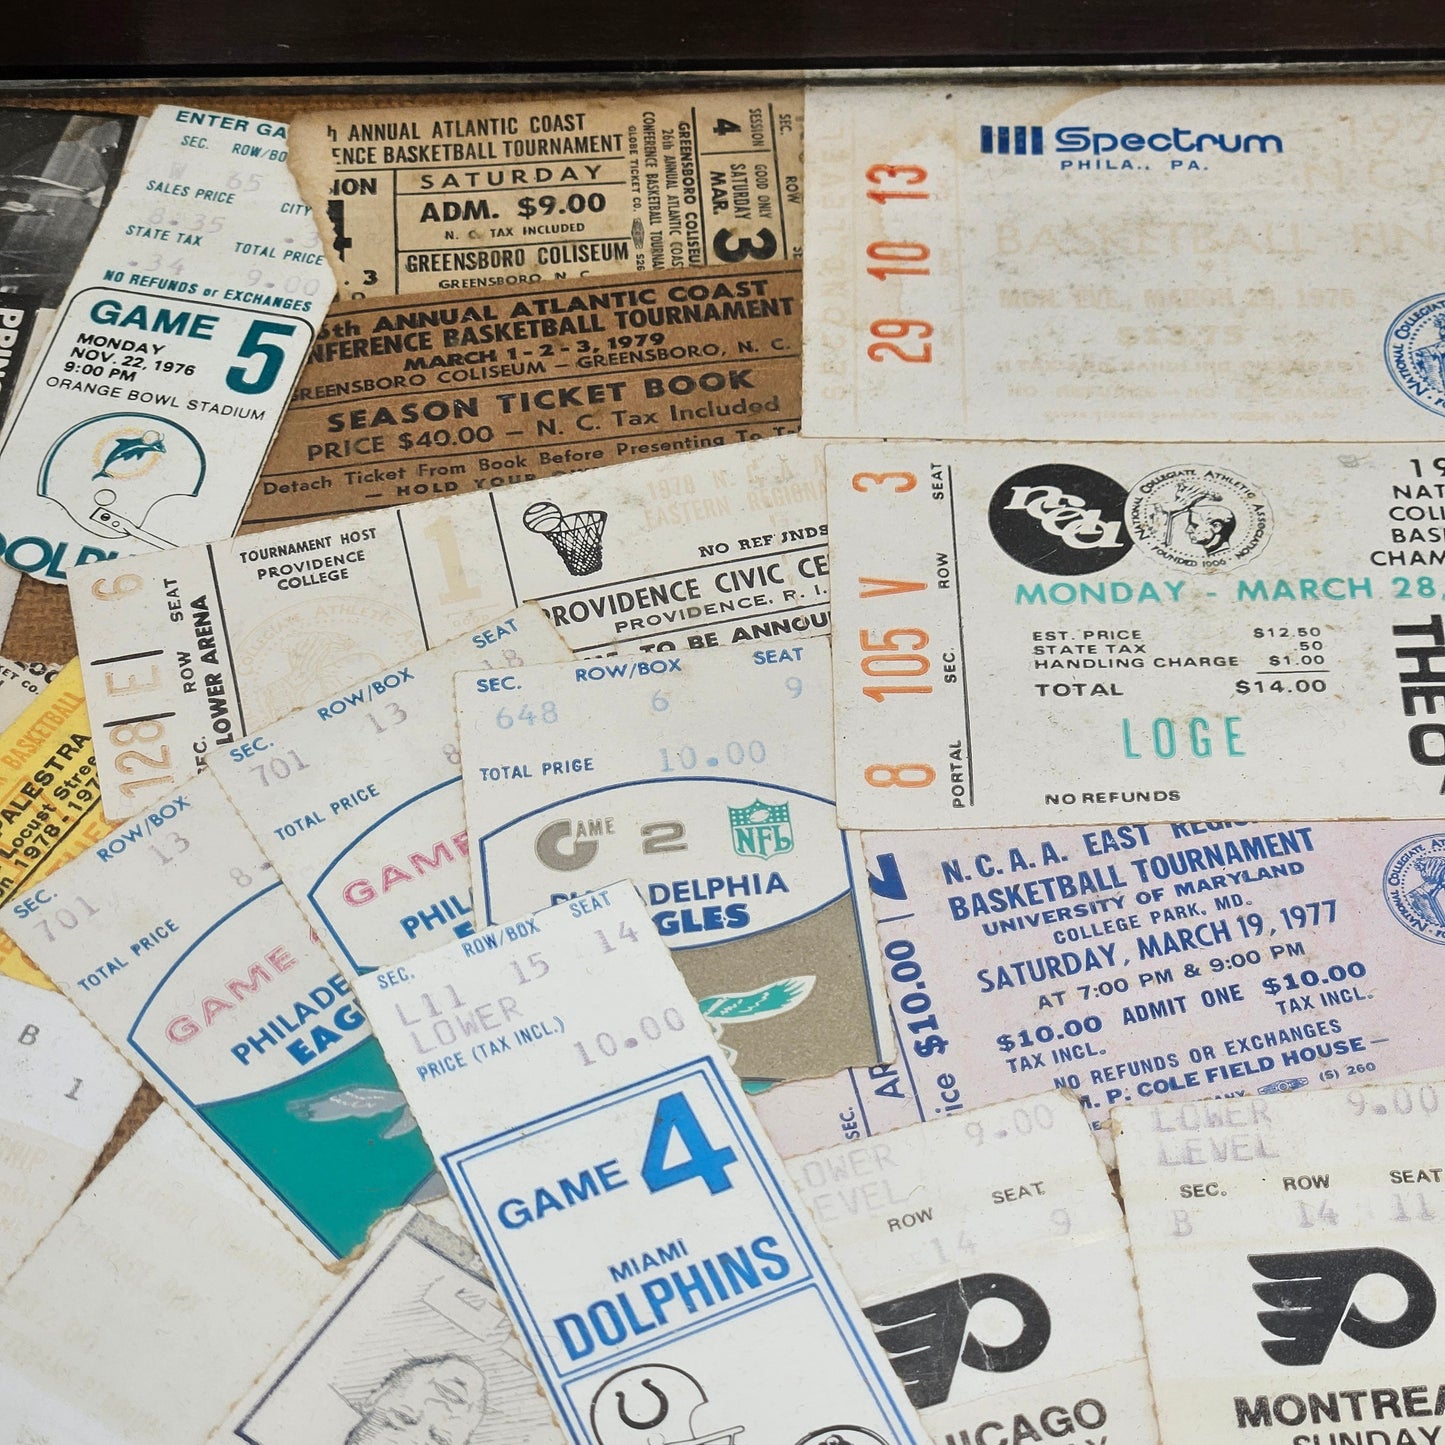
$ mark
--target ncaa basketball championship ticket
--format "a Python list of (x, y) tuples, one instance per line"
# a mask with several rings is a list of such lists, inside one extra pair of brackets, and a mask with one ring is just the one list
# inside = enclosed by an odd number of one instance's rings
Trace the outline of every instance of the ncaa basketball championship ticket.
[(1445, 1425), (1445, 1317), (1438, 1306), (1445, 1287), (1445, 1233), (1440, 1226), (1441, 1182), (1445, 1175), (1439, 1085), (1418, 1082), (1354, 1087), (1280, 1098), (1168, 1101), (1116, 1110), (1113, 1120), (1162, 1439), (1185, 1445), (1219, 1445), (1254, 1438), (1288, 1440), (1304, 1445), (1434, 1445)]
[(869, 829), (1017, 826), (1224, 818), (1430, 818), (1440, 813), (1445, 769), (1445, 457), (1418, 445), (864, 444), (829, 447), (829, 519), (838, 621), (835, 661), (840, 816), (846, 826)]
[(574, 652), (638, 649), (672, 652), (826, 632), (830, 624), (822, 449), (798, 438), (784, 438), (683, 457), (671, 457), (275, 531), (144, 558), (92, 564), (70, 587), (88, 697), (94, 708), (106, 815), (125, 818), (195, 773), (211, 749), (230, 745), (298, 707), (327, 697), (532, 599)]
[(496, 927), (358, 980), (361, 997), (566, 1432), (579, 1445), (645, 1445), (664, 1422), (674, 1440), (777, 1440), (809, 1445), (921, 1445), (928, 1438), (866, 1320), (814, 1228), (631, 884), (622, 882)]
[(1445, 410), (1445, 298), (1433, 259), (1441, 240), (1433, 187), (1445, 96), (1432, 85), (1088, 85), (816, 88), (808, 92), (805, 429), (809, 435), (1067, 439), (1433, 441)]

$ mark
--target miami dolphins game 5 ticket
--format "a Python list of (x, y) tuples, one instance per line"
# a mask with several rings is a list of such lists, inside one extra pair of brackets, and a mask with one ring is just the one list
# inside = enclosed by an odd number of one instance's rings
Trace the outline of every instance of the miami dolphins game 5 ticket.
[(310, 212), (288, 171), (286, 126), (276, 121), (162, 105), (148, 118), (66, 296), (0, 445), (5, 524), (0, 553), (11, 566), (47, 582), (63, 581), (71, 568), (86, 562), (194, 543), (233, 532), (295, 380), (335, 289)]
[(851, 828), (932, 828), (1215, 818), (1430, 818), (1440, 813), (1445, 771), (1445, 457), (1419, 446), (870, 444), (829, 447), (829, 526), (839, 611), (836, 652), (839, 814)]
[(1077, 1093), (1097, 1131), (1105, 1129), (1112, 1106), (1148, 1100), (1275, 1094), (1400, 1076), (1435, 1062), (1442, 1016), (1433, 974), (1445, 942), (1445, 833), (1426, 823), (1212, 823), (864, 834), (887, 986), (899, 1047), (897, 1065), (781, 1088), (758, 1102), (765, 1123), (785, 1155), (1053, 1087)]
[(622, 882), (478, 933), (359, 980), (358, 990), (565, 1430), (578, 1445), (643, 1445), (650, 1440), (694, 1441), (783, 1440), (808, 1445), (921, 1445), (928, 1437), (796, 1193), (631, 884)]
[(125, 818), (196, 773), (212, 749), (233, 743), (298, 707), (334, 694), (527, 601), (536, 600), (573, 651), (611, 651), (619, 646), (676, 652), (825, 631), (830, 625), (822, 449), (795, 437), (726, 448), (716, 458), (693, 453), (371, 513), (354, 520), (321, 522), (149, 557), (93, 564), (75, 579), (70, 593), (88, 692), (96, 709), (100, 769), (107, 816)]
[(1113, 1119), (1162, 1439), (1188, 1445), (1219, 1445), (1259, 1436), (1316, 1445), (1433, 1445), (1445, 1424), (1445, 1386), (1439, 1377), (1445, 1326), (1438, 1302), (1445, 1283), (1445, 1237), (1439, 1223), (1445, 1163), (1436, 1083), (1360, 1086), (1265, 1100), (1167, 1101), (1119, 1109)]
[(434, 1183), (434, 1164), (346, 978), (323, 949), (214, 779), (202, 778), (162, 800), (0, 912), (0, 926), (44, 966), (64, 992), (321, 1260), (331, 1261), (361, 1246), (375, 1221)]
[(568, 656), (566, 647), (538, 609), (530, 604), (338, 695), (308, 706), (214, 756), (211, 769), (327, 947), (348, 971), (360, 973), (399, 962), (421, 949), (473, 930), (471, 871), (455, 705), (455, 674), (557, 661)]
[(478, 919), (490, 924), (573, 896), (620, 874), (632, 878), (725, 1052), (752, 1089), (892, 1058), (859, 840), (840, 831), (830, 791), (828, 643), (815, 640), (783, 647), (722, 649), (685, 658), (653, 654), (458, 677), (456, 696)]
[(1445, 122), (1445, 99), (1435, 87), (1365, 82), (1318, 89), (1292, 84), (819, 87), (808, 94), (805, 431), (813, 435), (1060, 439), (1434, 441), (1445, 409), (1445, 298), (1434, 266), (1433, 152)]
[(1158, 1439), (1126, 1230), (1109, 1180), (1078, 1104), (1060, 1093), (1041, 1093), (901, 1129), (882, 1139), (836, 1146), (789, 1160), (787, 1169), (934, 1440), (941, 1444), (1063, 1438), (1099, 1445), (1110, 1437), (1145, 1444)]

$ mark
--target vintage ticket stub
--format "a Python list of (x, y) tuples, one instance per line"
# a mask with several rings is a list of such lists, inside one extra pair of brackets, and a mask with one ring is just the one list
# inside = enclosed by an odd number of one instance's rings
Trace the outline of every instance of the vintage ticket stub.
[(1125, 1225), (1105, 1169), (1077, 1103), (1055, 1092), (905, 1128), (869, 1143), (839, 1145), (790, 1160), (788, 1170), (933, 1439), (943, 1445), (1066, 1438), (1094, 1445), (1110, 1438), (1146, 1444), (1158, 1440)]
[[(102, 814), (94, 748), (81, 685), (79, 661), (72, 661), (0, 736), (0, 907), (5, 905), (111, 831)], [(0, 933), (0, 974), (50, 988), (44, 975), (9, 938)]]
[(1154, 1099), (1280, 1093), (1407, 1074), (1439, 1061), (1439, 1011), (1434, 980), (1445, 920), (1445, 834), (1420, 823), (1213, 823), (866, 834), (874, 907), (900, 1049), (897, 1066), (781, 1089), (759, 1103), (760, 1115), (785, 1155), (1056, 1086), (1077, 1093), (1097, 1131), (1105, 1129), (1112, 1106)]
[(1434, 817), (1445, 789), (1445, 556), (1443, 457), (1404, 444), (1347, 451), (1323, 446), (871, 445), (828, 449), (833, 572), (842, 579), (837, 654), (839, 810), (849, 827), (930, 828), (1232, 817)]
[(70, 1209), (0, 1293), (0, 1390), (7, 1439), (34, 1445), (197, 1445), (334, 1289), (335, 1279), (293, 1238), (171, 1109), (163, 1105), (147, 1120)]
[(427, 1215), (406, 1209), (384, 1225), (330, 1299), (279, 1356), (216, 1438), (252, 1445), (314, 1445), (321, 1441), (445, 1441), (460, 1445), (557, 1445), (563, 1439), (481, 1262), (468, 1241)]
[(165, 798), (0, 911), (0, 926), (35, 958), (66, 994), (143, 1073), (319, 1258), (330, 1261), (359, 1247), (378, 1217), (429, 1187), (433, 1162), (344, 975), (324, 950), (216, 781), (206, 776)]
[(17, 720), (61, 670), (55, 665), (43, 663), (17, 663), (0, 656), (0, 732)]
[(724, 1052), (750, 1086), (833, 1074), (841, 1067), (875, 1064), (894, 1055), (882, 1016), (882, 987), (859, 839), (841, 832), (830, 791), (830, 658), (826, 640), (777, 647), (724, 649), (688, 657), (650, 655), (457, 677), (457, 702), (478, 921), (491, 924), (564, 899), (620, 875), (634, 880)]
[(530, 604), (357, 686), (299, 711), (214, 756), (211, 769), (328, 948), (349, 971), (360, 973), (402, 961), (418, 950), (472, 931), (472, 888), (455, 705), (455, 675), (566, 659), (567, 647), (535, 606)]
[(4, 1283), (73, 1200), (138, 1087), (138, 1076), (64, 998), (0, 976), (0, 1227), (0, 1287)]
[(1063, 439), (1430, 441), (1445, 413), (1445, 298), (1431, 263), (1437, 221), (1432, 204), (1435, 137), (1445, 128), (1445, 96), (1431, 86), (1330, 83), (1326, 85), (986, 86), (814, 89), (808, 98), (807, 190), (810, 194), (805, 429), (813, 435)]
[(243, 530), (484, 489), (504, 483), (796, 432), (801, 409), (801, 266), (796, 263), (712, 267), (661, 278), (574, 280), (412, 296), (402, 300), (342, 302), (328, 314), (246, 510)]
[(1354, 1087), (1265, 1100), (1169, 1101), (1120, 1109), (1114, 1115), (1124, 1199), (1134, 1251), (1147, 1349), (1163, 1439), (1183, 1445), (1219, 1445), (1261, 1435), (1310, 1445), (1433, 1445), (1445, 1424), (1445, 1319), (1437, 1305), (1445, 1280), (1445, 1235), (1439, 1224), (1442, 1176), (1441, 1089), (1430, 1083)]
[(8, 566), (0, 566), (0, 639), (2, 639), (8, 627), (22, 573)]
[(831, 1257), (820, 1241), (631, 884), (618, 883), (362, 978), (357, 986), (566, 1431), (580, 1445), (642, 1445), (646, 1440), (767, 1439), (849, 1445), (920, 1445), (926, 1436)]
[(90, 561), (194, 543), (233, 532), (334, 287), (312, 218), (286, 167), (286, 126), (274, 121), (161, 105), (148, 120), (68, 292), (0, 446), (5, 502), (4, 560), (48, 583), (62, 581), (71, 567)]
[(671, 652), (826, 631), (830, 624), (822, 448), (794, 436), (721, 449), (715, 456), (681, 455), (382, 511), (351, 521), (326, 521), (149, 557), (94, 563), (70, 588), (87, 688), (96, 707), (102, 785), (108, 817), (127, 817), (193, 774), (211, 749), (231, 744), (298, 707), (326, 698), (527, 601), (536, 599), (573, 651), (610, 651), (622, 646)]
[(780, 90), (677, 94), (590, 94), (513, 100), (481, 98), (438, 105), (307, 113), (294, 122), (293, 162), (302, 190), (315, 209), (343, 297), (387, 296), (437, 289), (737, 262), (796, 259), (802, 255), (802, 91)]

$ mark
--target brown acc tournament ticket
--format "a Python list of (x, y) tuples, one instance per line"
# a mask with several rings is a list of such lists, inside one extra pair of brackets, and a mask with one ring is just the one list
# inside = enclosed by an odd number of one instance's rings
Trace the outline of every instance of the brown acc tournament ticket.
[(329, 313), (243, 516), (242, 531), (400, 504), (578, 470), (798, 431), (801, 381), (801, 265), (791, 262), (590, 278), (337, 303)]

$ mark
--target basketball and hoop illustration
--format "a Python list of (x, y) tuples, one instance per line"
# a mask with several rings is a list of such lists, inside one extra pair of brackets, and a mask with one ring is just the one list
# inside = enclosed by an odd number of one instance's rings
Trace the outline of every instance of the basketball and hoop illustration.
[(552, 501), (539, 501), (527, 506), (521, 520), (526, 529), (547, 538), (572, 576), (584, 576), (598, 571), (602, 564), (602, 537), (607, 518), (606, 511), (588, 510), (565, 515)]

